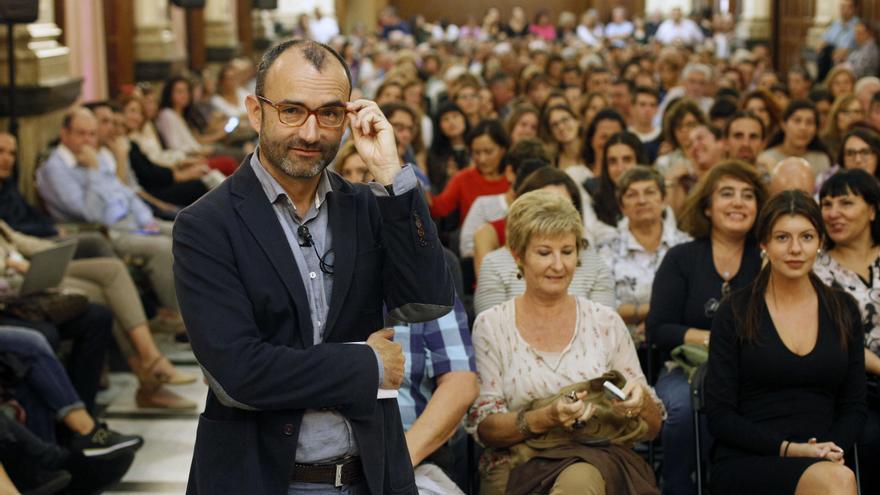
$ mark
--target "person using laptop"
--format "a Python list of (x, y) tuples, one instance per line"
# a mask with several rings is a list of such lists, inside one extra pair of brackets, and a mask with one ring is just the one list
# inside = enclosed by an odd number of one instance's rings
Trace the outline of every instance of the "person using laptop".
[[(74, 245), (66, 253), (58, 253), (67, 258), (59, 260), (48, 258), (41, 259), (47, 266), (37, 266), (30, 261), (57, 248), (59, 244), (43, 239), (26, 235), (15, 230), (0, 220), (0, 267), (4, 271), (0, 281), (0, 290), (5, 283), (8, 293), (17, 293), (15, 289), (26, 287), (37, 270), (54, 268), (60, 270), (57, 274), (41, 273), (42, 282), (49, 280), (50, 286), (36, 286), (40, 289), (56, 286), (84, 294), (97, 307), (106, 313), (105, 305), (111, 310), (115, 337), (122, 351), (139, 380), (139, 388), (136, 393), (136, 402), (141, 408), (194, 409), (196, 404), (168, 390), (164, 385), (179, 385), (195, 382), (196, 376), (178, 371), (158, 349), (148, 327), (146, 315), (137, 290), (124, 263), (118, 258), (104, 257), (70, 260)], [(0, 316), (0, 323), (14, 324), (6, 317)], [(29, 322), (45, 326), (49, 322)], [(26, 322), (20, 322), (22, 326), (33, 328)], [(47, 335), (51, 344), (53, 338)]]

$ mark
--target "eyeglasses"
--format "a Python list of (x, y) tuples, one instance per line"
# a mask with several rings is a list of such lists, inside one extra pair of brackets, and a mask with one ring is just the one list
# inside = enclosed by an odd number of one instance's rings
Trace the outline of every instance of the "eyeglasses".
[(399, 133), (404, 132), (413, 132), (414, 130), (414, 126), (406, 124), (401, 123), (397, 123), (391, 122), (391, 124), (395, 132)]
[(857, 158), (866, 159), (874, 154), (873, 150), (869, 148), (863, 148), (861, 149), (846, 149), (844, 153), (846, 158), (851, 158), (853, 159)]
[(555, 122), (550, 123), (550, 127), (555, 130), (556, 129), (560, 128), (565, 125), (574, 120), (574, 119), (569, 116), (567, 116)]
[(262, 96), (257, 96), (257, 99), (275, 108), (280, 122), (285, 125), (293, 127), (302, 126), (311, 115), (315, 115), (318, 125), (325, 128), (329, 128), (333, 129), (341, 127), (345, 123), (346, 108), (342, 105), (329, 105), (313, 110), (304, 105), (293, 103), (276, 103)]

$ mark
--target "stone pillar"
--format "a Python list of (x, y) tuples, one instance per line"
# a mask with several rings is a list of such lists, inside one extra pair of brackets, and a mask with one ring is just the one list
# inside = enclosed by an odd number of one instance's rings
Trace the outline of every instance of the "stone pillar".
[[(18, 172), (20, 189), (28, 200), (34, 201), (36, 196), (33, 186), (34, 170), (41, 152), (45, 151), (52, 140), (57, 138), (63, 116), (69, 106), (79, 98), (81, 92), (82, 78), (71, 76), (70, 49), (57, 41), (62, 31), (55, 23), (54, 0), (40, 0), (37, 23), (14, 26), (14, 58), (16, 66), (15, 95), (15, 108), (18, 121)], [(7, 105), (9, 86), (7, 67), (7, 32), (5, 27), (0, 27), (0, 100), (0, 115), (7, 116), (11, 113)], [(9, 119), (5, 117), (0, 120), (0, 129), (9, 130)]]
[(206, 0), (204, 13), (206, 56), (208, 61), (222, 63), (234, 58), (239, 53), (238, 29), (236, 21), (236, 4), (234, 0)]
[(821, 47), (822, 41), (822, 35), (829, 25), (840, 16), (839, 0), (815, 0), (815, 14), (813, 24), (808, 31), (806, 40), (807, 46), (817, 50)]
[(176, 69), (182, 66), (183, 59), (178, 54), (174, 35), (171, 29), (168, 11), (168, 0), (135, 0), (135, 76), (138, 81), (152, 81), (163, 80)]
[(756, 42), (769, 42), (771, 39), (771, 7), (770, 0), (743, 0), (741, 4), (741, 14), (736, 27), (736, 34), (737, 38), (744, 41), (747, 46), (750, 46)]

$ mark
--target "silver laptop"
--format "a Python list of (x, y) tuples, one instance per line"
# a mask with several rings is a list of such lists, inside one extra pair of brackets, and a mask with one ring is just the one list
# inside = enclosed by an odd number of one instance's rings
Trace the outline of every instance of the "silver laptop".
[(69, 239), (58, 242), (53, 247), (37, 253), (30, 258), (30, 267), (25, 276), (19, 292), (21, 296), (33, 294), (57, 286), (63, 278), (76, 249), (77, 240)]

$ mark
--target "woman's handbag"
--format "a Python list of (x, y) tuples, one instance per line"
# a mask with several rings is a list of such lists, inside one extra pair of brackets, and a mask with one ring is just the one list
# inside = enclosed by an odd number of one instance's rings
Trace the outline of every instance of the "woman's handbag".
[(88, 308), (88, 299), (83, 294), (68, 292), (63, 292), (51, 290), (25, 296), (10, 296), (0, 299), (0, 313), (23, 320), (36, 322), (47, 321), (57, 325), (65, 323), (85, 313)]
[[(526, 410), (535, 410), (551, 404), (560, 398), (574, 392), (588, 391), (584, 401), (594, 405), (596, 411), (582, 427), (574, 429), (556, 428), (543, 434), (510, 447), (512, 468), (526, 462), (534, 456), (535, 452), (573, 443), (589, 446), (630, 445), (642, 438), (648, 431), (648, 424), (640, 417), (629, 418), (613, 409), (611, 403), (605, 394), (603, 383), (609, 381), (621, 389), (625, 386), (626, 381), (620, 372), (612, 370), (595, 379), (566, 386), (553, 396), (535, 400), (526, 406)], [(648, 396), (644, 400), (651, 400)]]
[(671, 359), (680, 366), (690, 382), (697, 368), (708, 361), (708, 347), (700, 344), (685, 344), (675, 347), (671, 352)]

